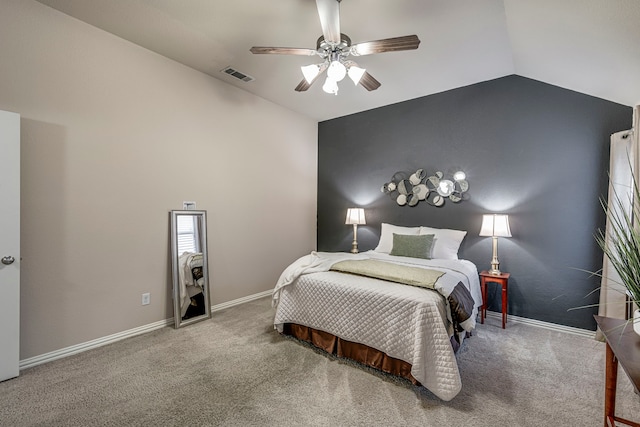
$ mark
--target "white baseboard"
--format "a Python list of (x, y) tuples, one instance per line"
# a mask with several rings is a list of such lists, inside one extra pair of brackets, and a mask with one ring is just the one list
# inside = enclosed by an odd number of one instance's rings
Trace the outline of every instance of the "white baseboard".
[[(29, 358), (20, 360), (19, 365), (20, 370), (25, 369), (42, 364), (66, 357), (82, 352), (96, 348), (138, 335), (150, 332), (174, 324), (174, 317), (168, 319), (159, 321), (121, 332), (100, 338), (57, 350)], [(215, 312), (271, 295), (273, 291), (269, 290), (212, 306), (211, 311)]]
[(148, 332), (173, 324), (173, 318), (169, 319), (163, 320), (118, 333), (57, 350), (33, 357), (21, 360), (19, 363), (19, 369), (21, 370), (52, 361), (95, 348)]
[[(507, 322), (507, 329), (510, 322), (526, 324), (554, 331), (567, 333), (593, 339), (595, 336), (596, 332), (588, 330), (566, 326), (542, 321), (533, 319), (525, 318), (513, 315), (508, 315)], [(487, 318), (494, 318), (501, 321), (502, 313), (487, 311)]]
[[(174, 319), (170, 318), (100, 338), (75, 345), (22, 360), (19, 363), (19, 370), (25, 369), (69, 356), (135, 336), (153, 331), (168, 326), (173, 325)], [(596, 332), (587, 330), (525, 318), (509, 315), (508, 322), (520, 323), (560, 332), (569, 333), (589, 338), (594, 338)], [(273, 291), (268, 289), (267, 291), (262, 292), (237, 299), (212, 306), (211, 311), (215, 312), (265, 297), (270, 296)], [(487, 311), (487, 317), (501, 320), (501, 314)]]
[(273, 292), (272, 289), (263, 292), (251, 295), (234, 300), (212, 306), (212, 312), (215, 312), (241, 304), (262, 298), (267, 296), (271, 296)]

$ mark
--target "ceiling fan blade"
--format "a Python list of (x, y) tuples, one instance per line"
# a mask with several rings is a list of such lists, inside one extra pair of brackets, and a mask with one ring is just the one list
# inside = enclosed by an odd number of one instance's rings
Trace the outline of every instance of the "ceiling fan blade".
[(359, 56), (394, 51), (399, 51), (417, 49), (420, 43), (420, 41), (416, 35), (412, 35), (408, 36), (404, 36), (392, 38), (359, 43), (351, 46), (350, 53), (355, 56)]
[(324, 38), (326, 42), (334, 44), (339, 44), (341, 40), (340, 27), (339, 6), (340, 0), (316, 0), (317, 8)]
[(295, 87), (295, 91), (300, 92), (302, 92), (308, 90), (311, 86), (313, 82), (312, 83), (308, 83), (306, 79), (303, 78), (301, 82)]
[(312, 49), (300, 48), (278, 47), (261, 47), (255, 46), (250, 49), (250, 53), (257, 54), (274, 54), (291, 55), (312, 56), (317, 54), (317, 51)]
[(378, 89), (381, 85), (382, 84), (367, 72), (365, 71), (359, 82), (359, 84), (369, 91), (372, 91)]

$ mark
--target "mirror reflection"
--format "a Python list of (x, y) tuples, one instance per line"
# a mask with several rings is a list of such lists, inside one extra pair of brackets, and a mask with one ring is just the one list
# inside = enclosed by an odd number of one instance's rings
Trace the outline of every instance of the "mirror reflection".
[(211, 311), (209, 290), (207, 244), (206, 217), (206, 211), (184, 210), (173, 210), (171, 214), (171, 240), (174, 312), (175, 326), (177, 328), (211, 317)]

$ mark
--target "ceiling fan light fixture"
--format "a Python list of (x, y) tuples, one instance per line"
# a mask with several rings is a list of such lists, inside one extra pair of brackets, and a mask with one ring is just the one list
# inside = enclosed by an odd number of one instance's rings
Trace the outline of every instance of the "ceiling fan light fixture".
[(348, 71), (348, 75), (355, 85), (359, 85), (358, 84), (366, 71), (366, 69), (361, 68), (357, 66), (352, 65), (349, 69)]
[(338, 91), (338, 87), (337, 82), (329, 76), (327, 76), (327, 77), (324, 84), (322, 88), (325, 93), (337, 95)]
[(339, 61), (333, 60), (329, 66), (327, 72), (327, 76), (336, 82), (340, 81), (347, 75), (346, 67)]
[(320, 66), (316, 64), (310, 64), (312, 65), (302, 66), (301, 69), (302, 73), (306, 81), (310, 84), (314, 83), (313, 82), (320, 72)]
[(417, 49), (420, 44), (419, 38), (415, 35), (388, 38), (353, 44), (348, 36), (340, 31), (340, 18), (339, 7), (341, 0), (315, 0), (322, 29), (322, 34), (317, 40), (315, 49), (284, 47), (254, 46), (249, 49), (252, 54), (270, 54), (312, 56), (317, 56), (321, 58), (322, 64), (305, 66), (301, 67), (304, 79), (293, 89), (297, 92), (303, 92), (308, 90), (319, 76), (326, 71), (328, 77), (323, 86), (323, 90), (328, 93), (337, 94), (338, 90), (337, 82), (341, 82), (348, 73), (355, 85), (360, 85), (368, 91), (375, 91), (382, 85), (369, 72), (358, 67), (356, 63), (348, 59), (349, 55), (358, 56), (388, 52), (404, 51)]

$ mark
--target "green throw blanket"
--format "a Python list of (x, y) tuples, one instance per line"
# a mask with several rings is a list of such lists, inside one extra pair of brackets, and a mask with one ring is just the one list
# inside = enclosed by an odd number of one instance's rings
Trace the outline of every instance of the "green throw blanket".
[(435, 283), (444, 273), (440, 271), (402, 265), (371, 259), (363, 260), (348, 260), (335, 263), (331, 268), (331, 270), (376, 278), (389, 281), (415, 286), (433, 289)]

